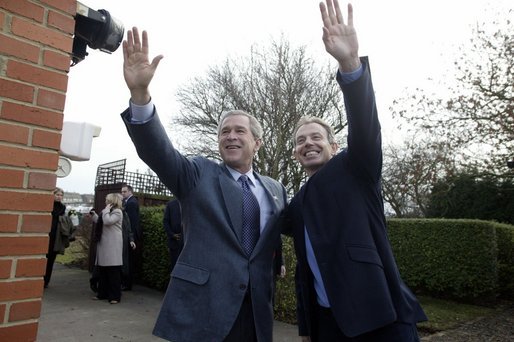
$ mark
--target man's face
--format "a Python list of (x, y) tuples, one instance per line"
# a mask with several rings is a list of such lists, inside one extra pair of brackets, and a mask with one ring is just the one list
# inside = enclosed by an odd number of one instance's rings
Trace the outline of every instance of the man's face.
[(250, 119), (243, 115), (231, 115), (224, 119), (220, 131), (218, 139), (218, 143), (220, 154), (224, 162), (230, 167), (242, 173), (246, 173), (250, 169), (253, 159), (254, 154), (257, 152), (261, 145), (261, 140), (254, 137), (250, 129)]
[(122, 187), (121, 193), (123, 198), (124, 199), (128, 198), (132, 194), (128, 189), (127, 187)]
[(309, 176), (313, 174), (329, 161), (336, 152), (337, 150), (337, 143), (329, 143), (327, 131), (319, 123), (308, 123), (300, 127), (296, 133), (295, 140), (296, 143), (294, 151), (294, 156), (304, 168)]

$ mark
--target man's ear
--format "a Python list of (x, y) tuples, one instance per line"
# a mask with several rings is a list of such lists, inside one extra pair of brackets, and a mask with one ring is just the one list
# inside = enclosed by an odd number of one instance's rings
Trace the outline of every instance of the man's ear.
[(331, 143), (332, 153), (333, 157), (337, 152), (339, 147), (337, 143), (335, 142), (333, 143)]
[(262, 139), (259, 138), (255, 140), (254, 154), (255, 153), (257, 153), (260, 148), (261, 147), (263, 143), (262, 144)]

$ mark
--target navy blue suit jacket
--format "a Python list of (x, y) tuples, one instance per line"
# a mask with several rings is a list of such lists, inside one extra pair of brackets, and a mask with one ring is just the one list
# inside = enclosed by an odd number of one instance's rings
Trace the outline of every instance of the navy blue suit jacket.
[(368, 63), (366, 58), (362, 59), (364, 72), (358, 80), (345, 85), (338, 76), (338, 81), (343, 92), (348, 119), (348, 146), (334, 157), (311, 177), (291, 201), (287, 211), (284, 233), (293, 235), (297, 260), (298, 320), (301, 335), (311, 335), (312, 316), (316, 298), (311, 270), (307, 262), (304, 229), (307, 229), (335, 319), (345, 335), (353, 337), (397, 321), (412, 323), (427, 319), (417, 300), (401, 279), (388, 239), (381, 192), (381, 179), (382, 159), (380, 127)]
[(133, 236), (136, 243), (142, 241), (143, 236), (142, 230), (140, 224), (140, 214), (139, 203), (137, 197), (131, 196), (126, 202), (124, 208), (129, 217)]

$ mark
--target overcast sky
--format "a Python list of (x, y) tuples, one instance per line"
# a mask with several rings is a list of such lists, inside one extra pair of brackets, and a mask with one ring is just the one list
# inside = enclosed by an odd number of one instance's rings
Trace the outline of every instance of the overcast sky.
[[(294, 46), (306, 45), (308, 54), (320, 60), (318, 65), (325, 65), (330, 58), (324, 50), (321, 39), (322, 27), (317, 0), (197, 0), (193, 1), (131, 0), (82, 0), (83, 4), (95, 10), (104, 9), (124, 24), (125, 29), (136, 26), (149, 32), (151, 58), (159, 53), (164, 55), (150, 88), (154, 102), (172, 140), (179, 146), (184, 143), (187, 130), (182, 132), (169, 126), (170, 118), (179, 110), (174, 94), (179, 87), (190, 82), (192, 78), (203, 75), (209, 66), (217, 65), (228, 57), (247, 56), (252, 44), (267, 46), (271, 39), (278, 39), (282, 33)], [(426, 85), (426, 78), (442, 79), (455, 59), (456, 47), (470, 40), (472, 24), (490, 21), (489, 14), (494, 14), (490, 4), (506, 13), (513, 5), (507, 0), (486, 1), (446, 0), (414, 1), (410, 0), (356, 0), (352, 2), (354, 9), (354, 21), (360, 44), (360, 54), (369, 56), (385, 144), (402, 134), (395, 126), (388, 109), (394, 99), (400, 97), (406, 87), (413, 88)], [(64, 121), (87, 122), (102, 127), (100, 136), (93, 139), (90, 161), (73, 162), (70, 176), (58, 179), (57, 184), (67, 192), (94, 193), (97, 165), (127, 158), (127, 171), (146, 172), (147, 167), (138, 157), (119, 116), (128, 105), (129, 93), (123, 80), (122, 67), (123, 59), (121, 46), (112, 55), (88, 48), (89, 57), (70, 69), (64, 117)], [(345, 12), (347, 2), (340, 2)]]

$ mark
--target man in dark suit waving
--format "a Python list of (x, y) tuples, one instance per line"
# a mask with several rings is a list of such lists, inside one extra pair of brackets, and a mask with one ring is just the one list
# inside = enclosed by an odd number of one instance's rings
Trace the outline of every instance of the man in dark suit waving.
[(348, 4), (348, 24), (345, 23), (337, 0), (328, 0), (320, 5), (323, 24), (323, 40), (327, 52), (335, 58), (339, 65), (337, 80), (343, 92), (348, 119), (348, 147), (339, 153), (332, 128), (322, 120), (314, 117), (302, 118), (296, 126), (294, 138), (294, 156), (304, 168), (309, 179), (291, 201), (286, 214), (286, 228), (284, 232), (293, 235), (298, 264), (296, 276), (299, 308), (298, 317), (300, 334), (313, 341), (418, 341), (416, 322), (427, 319), (417, 300), (401, 279), (387, 236), (380, 181), (382, 163), (381, 136), (368, 60), (358, 58), (358, 42), (353, 23), (353, 8)]
[(174, 148), (161, 123), (149, 92), (149, 85), (162, 56), (157, 56), (150, 62), (148, 56), (148, 35), (144, 30), (140, 38), (137, 27), (127, 31), (127, 40), (123, 42), (124, 64), (124, 77), (131, 94), (129, 108), (121, 115), (140, 157), (158, 176), (180, 202), (184, 227), (184, 247), (173, 271), (160, 313), (153, 334), (172, 341), (272, 341), (273, 312), (271, 303), (272, 265), (273, 254), (280, 235), (280, 228), (275, 224), (287, 201), (285, 189), (280, 183), (268, 177), (262, 176), (252, 170), (252, 160), (262, 144), (262, 127), (252, 115), (240, 110), (232, 110), (223, 114), (219, 121), (217, 134), (219, 151), (223, 162), (219, 163), (202, 157), (187, 158)]

